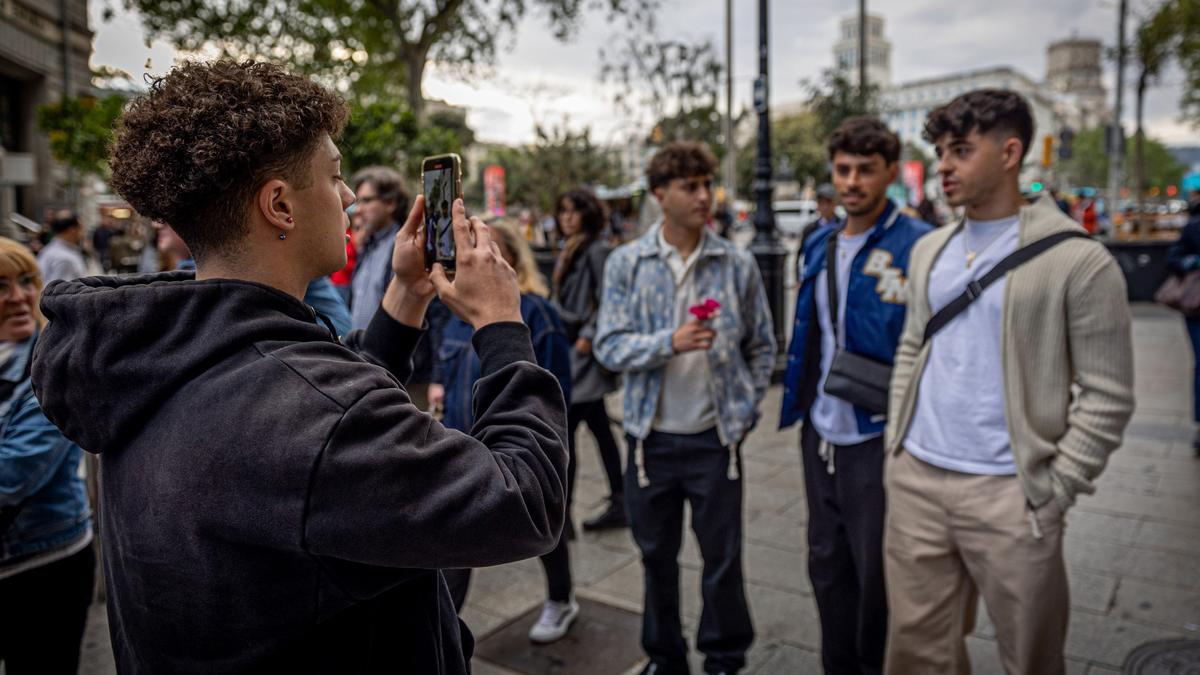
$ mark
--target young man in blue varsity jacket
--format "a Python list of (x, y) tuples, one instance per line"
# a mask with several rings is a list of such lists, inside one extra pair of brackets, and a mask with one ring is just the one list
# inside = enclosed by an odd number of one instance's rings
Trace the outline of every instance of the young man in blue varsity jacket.
[[(886, 396), (883, 405), (868, 409), (825, 391), (836, 352), (844, 351), (890, 367), (901, 334), (906, 313), (904, 289), (910, 248), (931, 226), (905, 215), (886, 196), (886, 188), (897, 176), (900, 139), (875, 117), (857, 117), (846, 120), (832, 135), (827, 146), (833, 182), (847, 215), (845, 220), (818, 228), (803, 241), (804, 262), (786, 374), (781, 429), (802, 420), (801, 451), (809, 513), (808, 530), (809, 570), (822, 626), (822, 661), (826, 673), (878, 673), (882, 671), (887, 625), (882, 548), (885, 507), (883, 475)], [(833, 260), (837, 316), (835, 326), (831, 316), (828, 263)]]

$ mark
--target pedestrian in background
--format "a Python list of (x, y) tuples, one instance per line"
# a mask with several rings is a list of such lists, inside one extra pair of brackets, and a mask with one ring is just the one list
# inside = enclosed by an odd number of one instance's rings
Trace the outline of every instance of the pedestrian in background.
[(594, 194), (585, 188), (575, 188), (558, 196), (556, 218), (559, 234), (565, 243), (553, 270), (552, 282), (553, 299), (561, 314), (572, 346), (571, 357), (572, 394), (568, 417), (568, 437), (570, 460), (568, 475), (568, 533), (572, 527), (570, 500), (575, 483), (576, 467), (575, 433), (581, 423), (585, 423), (595, 439), (609, 489), (607, 505), (603, 512), (582, 522), (585, 531), (627, 527), (620, 454), (605, 405), (605, 396), (617, 389), (616, 377), (596, 360), (593, 350), (597, 321), (602, 295), (605, 263), (612, 249), (604, 238), (607, 216), (604, 206)]
[(603, 366), (625, 374), (624, 420), (629, 458), (625, 476), (626, 507), (632, 533), (641, 554), (644, 573), (642, 645), (651, 660), (643, 672), (660, 675), (689, 672), (686, 643), (680, 622), (679, 557), (685, 503), (691, 507), (691, 524), (704, 564), (701, 583), (703, 606), (695, 645), (704, 655), (706, 673), (733, 673), (745, 667), (745, 654), (754, 639), (742, 572), (742, 475), (739, 448), (757, 420), (776, 355), (773, 326), (760, 272), (752, 256), (708, 229), (717, 161), (707, 146), (692, 141), (667, 144), (652, 157), (647, 170), (648, 185), (664, 217), (637, 240), (616, 249), (608, 259), (595, 344), (595, 355)]
[(49, 224), (49, 229), (54, 238), (39, 252), (37, 260), (45, 283), (61, 279), (74, 279), (87, 275), (86, 263), (80, 246), (84, 235), (83, 226), (76, 214), (68, 209), (57, 212)]
[[(805, 239), (802, 274), (786, 374), (780, 428), (804, 421), (800, 442), (808, 512), (808, 568), (821, 623), (821, 659), (827, 675), (882, 673), (887, 626), (887, 612), (883, 568), (883, 530), (885, 513), (883, 432), (885, 427), (888, 380), (883, 378), (871, 395), (829, 387), (831, 380), (855, 374), (842, 370), (843, 354), (875, 363), (885, 373), (891, 366), (906, 314), (904, 286), (910, 250), (918, 239), (931, 230), (928, 224), (904, 214), (885, 194), (898, 173), (901, 144), (899, 138), (875, 117), (852, 117), (843, 122), (828, 139), (827, 150), (835, 188), (847, 213), (846, 221), (818, 222), (818, 229)], [(825, 198), (827, 213), (834, 200)]]
[(351, 304), (352, 328), (365, 329), (373, 318), (391, 278), (391, 250), (403, 216), (409, 210), (410, 198), (403, 186), (401, 177), (395, 170), (382, 166), (372, 166), (356, 172), (350, 181), (355, 194), (354, 215), (361, 224), (357, 242), (356, 266), (353, 270)]
[[(528, 244), (518, 232), (519, 224), (513, 220), (499, 220), (488, 224), (502, 257), (517, 271), (522, 320), (529, 329), (538, 364), (556, 376), (566, 401), (570, 402), (573, 392), (569, 343), (561, 318), (547, 299), (549, 292)], [(470, 325), (458, 318), (451, 318), (445, 328), (438, 355), (441, 364), (445, 403), (443, 423), (449, 428), (468, 432), (474, 424), (472, 392), (480, 376), (480, 362), (471, 342), (474, 332)], [(547, 597), (541, 614), (529, 632), (530, 640), (541, 645), (562, 639), (578, 615), (579, 607), (574, 597), (566, 530), (565, 526), (555, 548), (540, 558), (547, 580)], [(457, 569), (444, 572), (457, 609), (461, 612), (467, 594), (471, 570)], [(569, 504), (571, 486), (568, 481), (567, 503)]]
[(1103, 245), (1093, 240), (1045, 194), (1029, 205), (1022, 197), (1018, 177), (1035, 130), (1029, 104), (1016, 92), (983, 88), (963, 94), (929, 114), (923, 134), (936, 148), (943, 191), (950, 206), (966, 208), (963, 223), (935, 231), (917, 242), (909, 258), (908, 313), (893, 372), (887, 433), (885, 568), (890, 615), (886, 670), (892, 674), (969, 672), (965, 637), (972, 632), (980, 593), (996, 631), (1000, 659), (1007, 673), (1065, 673), (1063, 650), (1069, 618), (1068, 583), (1063, 556), (1064, 517), (1079, 494), (1090, 493), (1111, 452), (1118, 447), (1134, 407), (1131, 321), (1123, 273)]
[[(1173, 274), (1184, 275), (1200, 269), (1200, 190), (1192, 190), (1189, 195), (1189, 218), (1186, 224), (1181, 230), (1179, 239), (1170, 249), (1168, 255), (1168, 267)], [(1193, 391), (1194, 418), (1197, 428), (1193, 441), (1193, 450), (1196, 455), (1200, 457), (1200, 316), (1185, 316), (1185, 323), (1193, 351), (1194, 362), (1193, 371), (1194, 386)]]
[[(0, 239), (0, 663), (8, 675), (74, 675), (78, 669), (80, 646), (93, 593), (95, 561), (91, 515), (85, 484), (79, 473), (83, 451), (47, 420), (34, 394), (30, 373), (34, 350), (45, 321), (38, 306), (43, 282), (35, 259), (23, 245), (8, 239)], [(77, 417), (88, 417), (92, 409), (84, 405), (69, 413)]]

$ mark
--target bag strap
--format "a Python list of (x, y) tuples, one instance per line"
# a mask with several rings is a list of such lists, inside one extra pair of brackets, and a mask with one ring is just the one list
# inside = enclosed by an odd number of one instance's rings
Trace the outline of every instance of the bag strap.
[(983, 294), (984, 290), (1003, 277), (1009, 272), (1062, 242), (1074, 238), (1091, 238), (1085, 231), (1067, 231), (1048, 236), (1018, 249), (1004, 258), (978, 280), (972, 280), (967, 286), (966, 290), (937, 312), (927, 323), (922, 344), (927, 343), (943, 328)]
[(839, 313), (838, 302), (839, 296), (837, 288), (836, 251), (837, 239), (843, 228), (837, 227), (831, 232), (826, 241), (826, 270), (829, 316), (834, 336), (835, 347), (840, 348), (841, 344), (839, 333), (839, 323), (838, 319)]

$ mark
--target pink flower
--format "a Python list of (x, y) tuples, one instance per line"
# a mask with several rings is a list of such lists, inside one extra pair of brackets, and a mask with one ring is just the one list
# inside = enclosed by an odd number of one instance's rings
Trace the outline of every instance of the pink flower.
[(700, 321), (705, 321), (713, 318), (721, 307), (720, 303), (711, 297), (706, 299), (701, 303), (690, 307), (688, 311)]

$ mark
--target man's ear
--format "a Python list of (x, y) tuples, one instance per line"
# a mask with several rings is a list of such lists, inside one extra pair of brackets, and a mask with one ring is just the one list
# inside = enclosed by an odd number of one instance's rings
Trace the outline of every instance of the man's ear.
[(1003, 164), (1003, 168), (1007, 171), (1020, 170), (1025, 149), (1023, 144), (1017, 137), (1009, 136), (1003, 143), (1001, 147), (1001, 152)]
[(899, 161), (895, 161), (887, 164), (888, 180), (889, 185), (895, 182), (897, 178), (899, 169)]
[(277, 178), (266, 182), (257, 192), (254, 205), (256, 210), (268, 225), (278, 229), (280, 234), (285, 234), (291, 231), (295, 225), (294, 220), (295, 216), (292, 191), (288, 183)]

